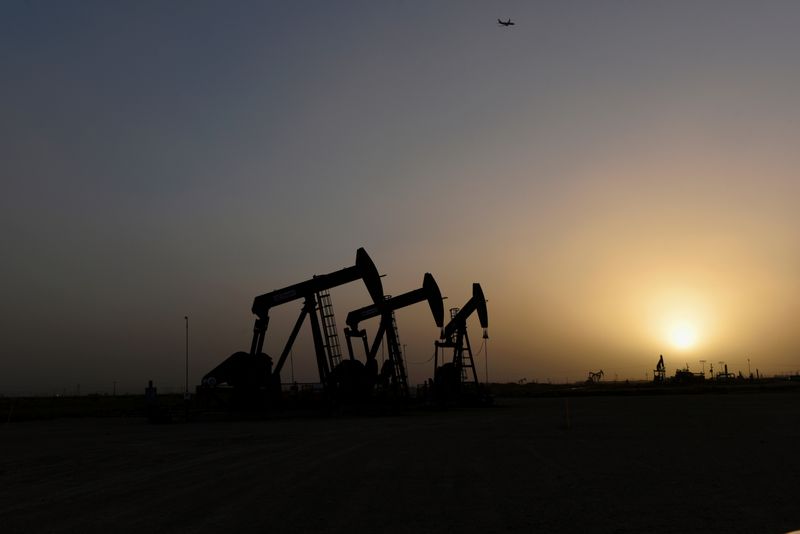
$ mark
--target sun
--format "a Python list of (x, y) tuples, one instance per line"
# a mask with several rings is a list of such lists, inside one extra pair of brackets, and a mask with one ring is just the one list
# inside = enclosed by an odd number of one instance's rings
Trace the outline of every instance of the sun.
[(695, 327), (688, 323), (677, 323), (670, 329), (670, 340), (675, 347), (679, 349), (688, 349), (695, 345), (697, 338), (697, 333)]

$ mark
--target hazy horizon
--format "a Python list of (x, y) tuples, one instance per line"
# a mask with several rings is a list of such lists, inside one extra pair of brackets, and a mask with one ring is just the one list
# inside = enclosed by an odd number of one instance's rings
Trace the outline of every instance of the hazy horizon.
[[(645, 379), (663, 353), (670, 376), (675, 369), (727, 362), (731, 371), (778, 374), (800, 371), (800, 213), (795, 206), (800, 195), (800, 107), (800, 4), (788, 1), (710, 2), (393, 2), (192, 3), (11, 1), (0, 6), (0, 203), (3, 231), (0, 394), (94, 391), (139, 390), (149, 378), (164, 388), (184, 385), (184, 315), (190, 316), (190, 385), (234, 351), (249, 349), (254, 296), (353, 264), (356, 248), (364, 246), (382, 274), (387, 295), (419, 288), (424, 272), (432, 272), (447, 300), (444, 308), (463, 305), (477, 281), (489, 299), (489, 378), (493, 381), (577, 381), (602, 368), (606, 380)], [(432, 375), (433, 342), (439, 334), (424, 303), (396, 313), (412, 384)], [(276, 358), (301, 307), (296, 302), (273, 310), (265, 349)], [(332, 290), (340, 339), (346, 313), (370, 302), (362, 283)], [(297, 381), (317, 380), (309, 336), (303, 332), (292, 353)], [(474, 350), (482, 344), (475, 319), (469, 327)], [(497, 17), (517, 21), (512, 28), (497, 25)]]

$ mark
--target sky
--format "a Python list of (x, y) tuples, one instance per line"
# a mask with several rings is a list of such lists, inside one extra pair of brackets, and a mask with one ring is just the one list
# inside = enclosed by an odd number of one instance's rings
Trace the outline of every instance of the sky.
[[(488, 298), (490, 339), (484, 347), (476, 317), (468, 326), (483, 378), (487, 354), (490, 381), (574, 381), (602, 368), (606, 379), (646, 379), (663, 353), (669, 374), (688, 365), (694, 372), (725, 361), (733, 371), (779, 374), (800, 370), (800, 213), (795, 206), (800, 195), (800, 105), (800, 3), (789, 1), (310, 2), (11, 1), (0, 4), (0, 289), (0, 394), (110, 391), (114, 382), (120, 390), (139, 391), (150, 378), (164, 389), (183, 389), (186, 315), (190, 316), (190, 384), (234, 352), (249, 349), (254, 317), (249, 310), (254, 296), (354, 264), (356, 248), (364, 246), (381, 271), (387, 295), (419, 288), (425, 271), (434, 274), (449, 307), (463, 306), (477, 281)], [(432, 376), (433, 343), (439, 333), (424, 303), (396, 313), (412, 384)], [(265, 350), (277, 357), (301, 308), (297, 302), (273, 309)], [(341, 337), (346, 312), (371, 302), (362, 283), (331, 290)], [(317, 380), (309, 333), (304, 329), (291, 355), (297, 381)], [(517, 22), (508, 28), (497, 25), (498, 16)]]

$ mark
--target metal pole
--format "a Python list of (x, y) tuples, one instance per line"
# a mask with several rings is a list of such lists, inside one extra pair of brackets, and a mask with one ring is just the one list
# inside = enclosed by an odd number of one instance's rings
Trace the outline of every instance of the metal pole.
[(188, 388), (189, 357), (189, 325), (188, 316), (185, 316), (185, 335), (186, 339), (185, 348), (185, 393), (184, 398), (187, 399), (189, 391)]
[(485, 385), (488, 386), (488, 339), (484, 339), (485, 365)]

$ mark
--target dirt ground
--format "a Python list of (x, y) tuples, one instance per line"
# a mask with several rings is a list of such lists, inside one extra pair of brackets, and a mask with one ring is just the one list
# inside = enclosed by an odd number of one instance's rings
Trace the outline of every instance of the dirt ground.
[(477, 532), (785, 532), (800, 528), (800, 394), (749, 394), (563, 398), (498, 400), (498, 406), (481, 410), (413, 413), (400, 416), (313, 418), (151, 425), (138, 418), (66, 419), (13, 423), (0, 426), (0, 533), (25, 532)]

